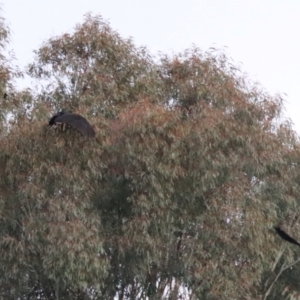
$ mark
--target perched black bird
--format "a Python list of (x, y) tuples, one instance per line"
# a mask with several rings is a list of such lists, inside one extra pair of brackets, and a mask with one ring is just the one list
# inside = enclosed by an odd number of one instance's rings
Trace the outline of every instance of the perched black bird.
[(56, 124), (66, 124), (77, 130), (84, 136), (91, 138), (95, 136), (95, 132), (94, 130), (87, 120), (83, 117), (77, 114), (70, 113), (63, 111), (61, 111), (57, 113), (50, 119), (49, 124), (49, 126), (52, 126)]
[(286, 241), (287, 241), (293, 244), (300, 246), (300, 243), (299, 243), (294, 239), (290, 236), (278, 226), (275, 226), (274, 228), (279, 236)]

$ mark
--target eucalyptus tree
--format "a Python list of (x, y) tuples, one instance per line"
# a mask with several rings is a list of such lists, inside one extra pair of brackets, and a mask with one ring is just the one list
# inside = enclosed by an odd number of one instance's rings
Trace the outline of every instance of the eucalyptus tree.
[[(28, 101), (31, 106), (30, 114), (21, 115), (12, 122), (8, 133), (0, 137), (0, 233), (1, 265), (0, 288), (3, 299), (22, 297), (29, 299), (262, 299), (278, 299), (284, 290), (292, 296), (299, 291), (297, 256), (296, 250), (275, 236), (273, 226), (280, 221), (290, 226), (297, 241), (299, 180), (299, 141), (289, 122), (282, 118), (282, 97), (270, 95), (259, 86), (252, 83), (223, 53), (216, 51), (201, 52), (197, 47), (172, 56), (164, 55), (154, 59), (145, 48), (136, 47), (131, 39), (122, 39), (102, 18), (87, 15), (84, 22), (76, 26), (73, 32), (49, 39), (36, 52), (35, 61), (28, 66), (28, 74), (40, 81), (38, 92), (19, 97), (18, 107), (21, 111)], [(51, 114), (64, 107), (86, 117), (96, 133), (95, 139), (88, 139), (75, 130), (51, 130), (47, 127)]]

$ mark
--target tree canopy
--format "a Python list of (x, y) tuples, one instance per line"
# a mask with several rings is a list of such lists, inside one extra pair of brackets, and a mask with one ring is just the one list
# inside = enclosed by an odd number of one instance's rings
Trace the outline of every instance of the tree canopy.
[[(37, 82), (35, 88), (20, 91), (14, 85), (13, 79), (23, 74), (1, 55), (0, 91), (8, 94), (1, 100), (0, 167), (0, 299), (269, 299), (300, 299), (298, 248), (285, 242), (275, 235), (273, 226), (281, 223), (294, 238), (300, 240), (299, 204), (300, 186), (299, 169), (300, 155), (299, 140), (289, 121), (283, 118), (283, 100), (280, 95), (271, 95), (241, 72), (221, 51), (211, 49), (205, 52), (195, 47), (173, 55), (162, 54), (158, 57), (150, 54), (146, 48), (136, 46), (131, 39), (124, 39), (99, 16), (86, 15), (83, 23), (76, 25), (73, 31), (49, 39), (36, 51), (34, 60), (25, 71)], [(47, 125), (50, 117), (62, 108), (67, 108), (85, 117), (96, 131), (96, 138), (87, 139), (75, 130), (48, 129)], [(0, 49), (2, 53), (8, 41), (9, 32), (4, 21), (0, 25)]]

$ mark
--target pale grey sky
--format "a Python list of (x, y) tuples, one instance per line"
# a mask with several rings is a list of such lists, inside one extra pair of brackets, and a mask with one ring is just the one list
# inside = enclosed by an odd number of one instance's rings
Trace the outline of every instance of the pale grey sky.
[(187, 48), (194, 44), (203, 50), (207, 50), (211, 46), (218, 48), (226, 48), (226, 52), (237, 64), (241, 62), (243, 70), (255, 81), (259, 81), (270, 93), (286, 93), (286, 104), (287, 114), (295, 123), (298, 133), (300, 133), (300, 116), (298, 112), (300, 105), (300, 0), (105, 0), (1, 0), (3, 13), (12, 31), (12, 41), (11, 46), (14, 50), (20, 66), (24, 66), (33, 59), (33, 50), (38, 48), (46, 39), (70, 30), (78, 23), (83, 22), (83, 15), (88, 12), (102, 15), (104, 19), (109, 21), (112, 27), (124, 37), (132, 36), (137, 45), (146, 45), (153, 54), (158, 51), (167, 52), (177, 52)]

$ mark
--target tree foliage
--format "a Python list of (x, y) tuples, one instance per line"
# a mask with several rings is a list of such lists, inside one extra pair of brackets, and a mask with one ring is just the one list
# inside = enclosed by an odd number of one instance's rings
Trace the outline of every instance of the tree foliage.
[[(214, 50), (202, 52), (196, 47), (172, 56), (161, 55), (159, 59), (152, 58), (145, 48), (137, 48), (131, 40), (122, 39), (102, 18), (87, 15), (83, 23), (76, 26), (73, 32), (47, 40), (36, 53), (35, 61), (28, 66), (28, 74), (39, 81), (39, 88), (34, 92), (18, 92), (8, 109), (20, 111), (0, 137), (0, 242), (1, 256), (0, 297), (6, 299), (282, 299), (282, 292), (294, 298), (300, 290), (296, 249), (275, 236), (272, 227), (281, 220), (297, 239), (299, 207), (299, 141), (289, 122), (282, 120), (282, 100), (280, 96), (272, 96), (250, 81), (224, 54)], [(65, 106), (85, 116), (98, 132), (95, 139), (86, 139), (77, 132), (70, 130), (47, 130), (47, 122), (52, 113)]]

